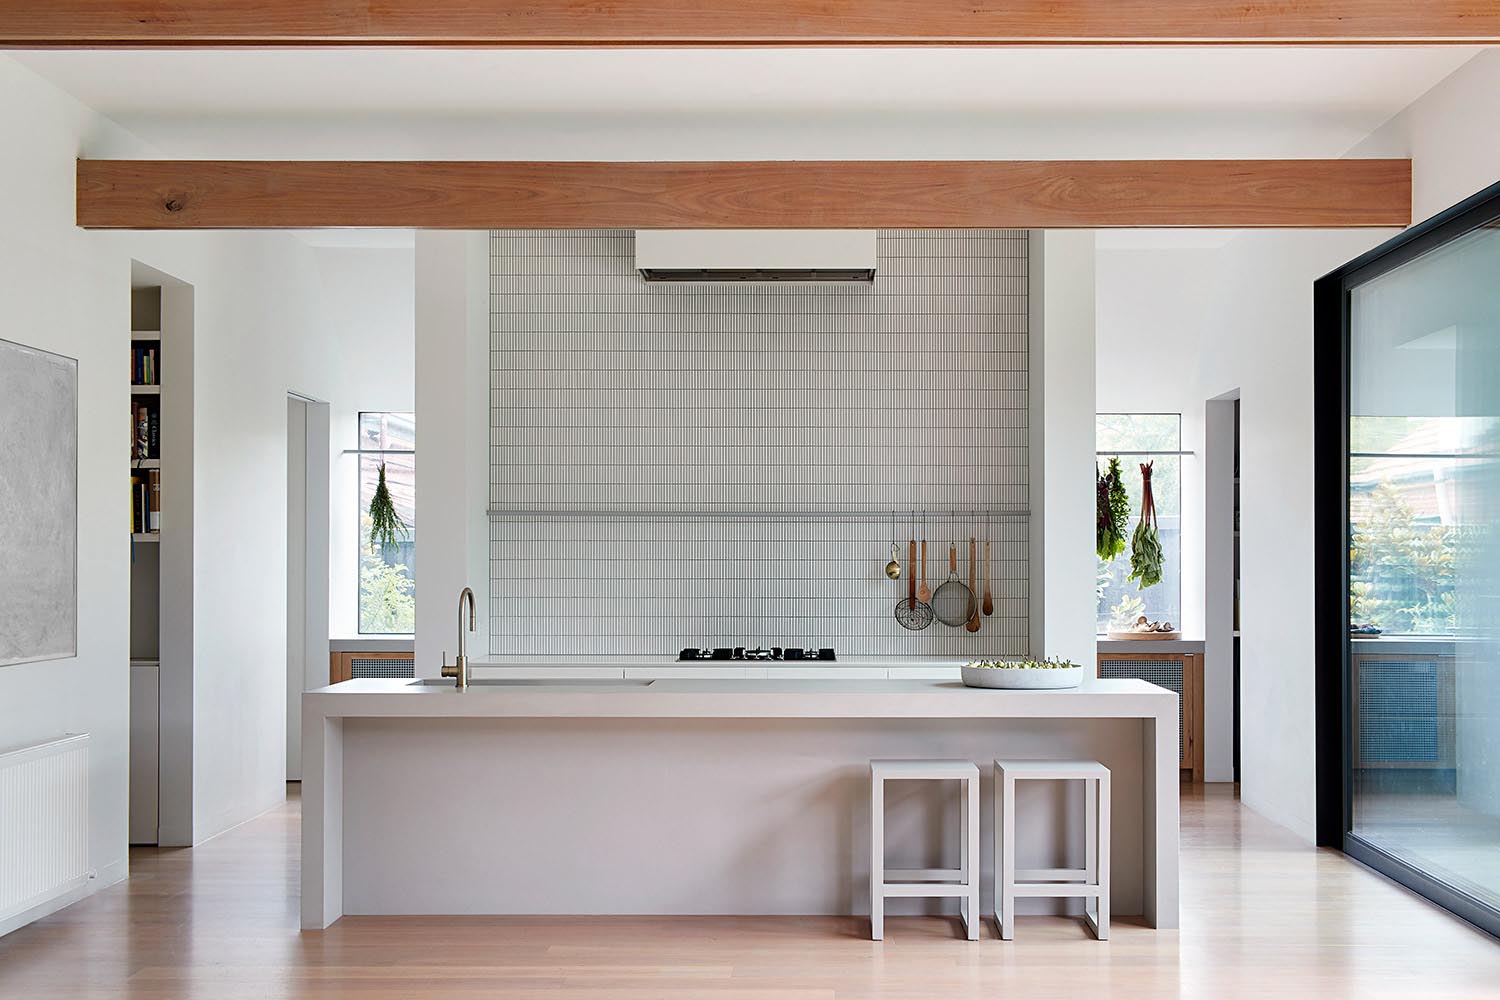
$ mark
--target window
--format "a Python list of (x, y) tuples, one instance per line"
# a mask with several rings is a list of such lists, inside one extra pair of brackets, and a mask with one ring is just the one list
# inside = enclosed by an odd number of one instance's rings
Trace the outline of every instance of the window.
[(1486, 418), (1439, 416), (1355, 416), (1350, 417), (1351, 451), (1349, 460), (1350, 580), (1350, 617), (1353, 625), (1377, 628), (1388, 634), (1450, 635), (1459, 629), (1456, 586), (1465, 539), (1474, 539), (1483, 524), (1465, 523), (1464, 514), (1477, 508), (1472, 498), (1492, 471), (1482, 451), (1474, 446), (1488, 430)]
[(1500, 935), (1500, 698), (1500, 530), (1500, 313), (1500, 185), (1496, 185), (1318, 280), (1314, 287), (1317, 539), (1317, 669), (1319, 838), (1492, 933)]
[[(1097, 462), (1101, 472), (1106, 471), (1111, 458), (1119, 457), (1123, 484), (1131, 501), (1126, 551), (1110, 561), (1097, 563), (1097, 629), (1102, 634), (1114, 626), (1132, 623), (1141, 615), (1181, 627), (1181, 414), (1099, 414), (1096, 419)], [(1159, 583), (1143, 590), (1131, 579), (1129, 538), (1134, 532), (1141, 511), (1142, 477), (1140, 465), (1152, 462), (1152, 485), (1163, 557), (1162, 577)]]
[[(362, 412), (359, 416), (358, 458), (359, 462), (359, 633), (364, 634), (409, 634), (414, 632), (415, 597), (414, 556), (416, 529), (414, 514), (414, 415), (410, 413)], [(392, 546), (371, 545), (370, 505), (376, 491), (382, 464), (395, 511), (405, 527)]]

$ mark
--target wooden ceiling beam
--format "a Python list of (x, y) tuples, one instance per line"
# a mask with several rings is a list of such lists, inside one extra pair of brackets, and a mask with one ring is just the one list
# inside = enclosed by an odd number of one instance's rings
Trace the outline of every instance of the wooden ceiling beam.
[(1017, 0), (1001, 4), (977, 4), (970, 0), (577, 0), (45, 0), (0, 0), (0, 47), (156, 47), (400, 45), (472, 46), (849, 45), (988, 44), (1045, 45), (1110, 44), (1325, 44), (1500, 43), (1500, 5), (1491, 0)]
[(1320, 160), (579, 162), (84, 160), (77, 161), (77, 222), (89, 229), (427, 228), (440, 229), (536, 228), (1325, 228), (1406, 226), (1411, 218), (1411, 163), (1403, 158)]

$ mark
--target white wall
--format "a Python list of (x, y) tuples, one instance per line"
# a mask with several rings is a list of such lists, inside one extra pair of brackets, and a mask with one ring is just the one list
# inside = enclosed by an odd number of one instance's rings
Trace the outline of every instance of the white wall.
[[(127, 412), (128, 389), (123, 360), (128, 343), (129, 261), (121, 252), (103, 253), (102, 241), (91, 240), (72, 226), (72, 161), (85, 135), (102, 142), (122, 137), (7, 58), (0, 58), (0, 133), (12, 138), (0, 163), (0, 302), (4, 302), (4, 337), (79, 359), (79, 507), (78, 511), (79, 627), (77, 659), (0, 667), (0, 742), (9, 747), (39, 742), (70, 732), (91, 733), (89, 858), (100, 885), (123, 878), (126, 870), (129, 540), (124, 528), (127, 513), (128, 455), (116, 413)], [(23, 135), (28, 142), (24, 155), (13, 143)]]
[(442, 662), (452, 662), (457, 653), (458, 597), (465, 585), (474, 589), (478, 627), (465, 635), (472, 655), (484, 655), (488, 630), (488, 458), (489, 274), (487, 234), (483, 233), (421, 231), (417, 234), (415, 315), (416, 337), (415, 385), (417, 449), (416, 507), (424, 524), (416, 553), (417, 587), (415, 669), (417, 677), (438, 677)]
[[(1237, 235), (1219, 249), (1123, 251), (1100, 253), (1099, 406), (1110, 409), (1169, 408), (1159, 400), (1176, 399), (1200, 419), (1204, 400), (1237, 388), (1241, 391), (1242, 665), (1242, 800), (1310, 841), (1315, 834), (1312, 500), (1311, 284), (1317, 277), (1393, 235), (1389, 230), (1330, 232), (1254, 232)], [(1487, 51), (1465, 65), (1353, 149), (1351, 156), (1406, 155), (1414, 160), (1414, 221), (1429, 217), (1500, 178), (1500, 136), (1477, 120), (1500, 94), (1500, 51)], [(1134, 392), (1112, 389), (1113, 369), (1130, 343), (1146, 332), (1174, 351), (1167, 376)], [(1201, 427), (1189, 438), (1185, 419), (1185, 448), (1201, 448)]]
[(1033, 232), (1030, 264), (1032, 429), (1032, 577), (1033, 617), (1033, 656), (1060, 656), (1086, 665), (1094, 660), (1095, 586), (1094, 509), (1095, 389), (1092, 371), (1096, 333), (1096, 235), (1091, 231)]
[(345, 451), (356, 447), (359, 411), (412, 411), (414, 407), (414, 248), (318, 247), (314, 255), (321, 284), (327, 330), (335, 339), (341, 366), (332, 379), (329, 398), (331, 430), (330, 481), (329, 636), (345, 638), (357, 636), (358, 542), (358, 457)]
[(1222, 258), (1221, 289), (1216, 304), (1223, 347), (1202, 352), (1204, 385), (1210, 396), (1238, 387), (1241, 393), (1241, 799), (1247, 804), (1310, 841), (1315, 837), (1315, 623), (1313, 611), (1312, 281), (1391, 234), (1347, 231), (1246, 234), (1231, 241)]
[(1413, 194), (1413, 221), (1431, 217), (1464, 198), (1500, 180), (1500, 130), (1494, 127), (1495, 103), (1500, 94), (1500, 49), (1490, 49), (1475, 57), (1352, 149), (1350, 156), (1410, 156), (1414, 159)]
[(0, 744), (23, 745), (75, 731), (92, 734), (89, 847), (96, 888), (122, 878), (126, 870), (128, 654), (128, 454), (119, 428), (129, 399), (125, 368), (132, 257), (195, 286), (195, 494), (193, 839), (199, 842), (272, 806), (284, 793), (286, 393), (291, 390), (326, 399), (339, 364), (332, 338), (325, 335), (317, 270), (311, 249), (287, 235), (86, 233), (74, 226), (74, 159), (79, 156), (150, 156), (153, 152), (6, 57), (0, 57), (0, 133), (14, 138), (0, 163), (0, 298), (5, 304), (5, 336), (80, 359), (79, 656), (75, 659), (0, 668)]

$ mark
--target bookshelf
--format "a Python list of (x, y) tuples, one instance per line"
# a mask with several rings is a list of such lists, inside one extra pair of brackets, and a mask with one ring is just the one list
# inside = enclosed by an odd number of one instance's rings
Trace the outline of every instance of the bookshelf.
[(129, 642), (131, 708), (129, 838), (131, 844), (160, 843), (160, 735), (162, 671), (163, 597), (160, 488), (163, 387), (161, 363), (164, 359), (161, 316), (161, 287), (132, 287), (129, 357), (130, 440), (129, 505), (131, 518), (130, 627)]
[[(129, 330), (119, 343), (120, 377), (126, 384), (131, 413), (119, 413), (120, 424), (131, 418), (129, 443), (121, 425), (119, 445), (128, 461), (125, 512), (131, 515), (129, 551), (130, 767), (129, 841), (133, 844), (183, 846), (194, 843), (192, 772), (194, 752), (194, 433), (194, 290), (191, 285), (139, 261), (131, 261)], [(136, 524), (140, 480), (156, 485), (156, 523)], [(144, 449), (140, 448), (142, 407), (146, 413)]]
[(133, 542), (153, 543), (159, 540), (161, 517), (160, 499), (162, 390), (165, 355), (162, 333), (161, 287), (133, 288), (131, 298), (130, 367), (129, 372), (131, 408), (131, 534)]

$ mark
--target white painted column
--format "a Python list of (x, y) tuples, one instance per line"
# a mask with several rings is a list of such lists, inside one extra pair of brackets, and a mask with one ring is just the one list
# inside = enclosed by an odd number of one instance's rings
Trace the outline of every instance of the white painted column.
[(419, 231), (416, 235), (415, 272), (415, 378), (416, 454), (415, 508), (417, 517), (415, 674), (419, 677), (439, 677), (444, 650), (451, 662), (457, 651), (458, 595), (465, 585), (474, 588), (479, 616), (478, 630), (466, 635), (472, 657), (487, 652), (487, 501), (488, 269), (485, 262), (487, 242), (484, 233)]
[(1233, 672), (1234, 589), (1235, 583), (1234, 550), (1234, 422), (1235, 398), (1208, 399), (1205, 406), (1204, 483), (1204, 704), (1205, 780), (1211, 782), (1233, 782), (1234, 679)]
[(343, 719), (316, 711), (303, 716), (302, 747), (305, 765), (302, 792), (300, 899), (302, 929), (320, 930), (338, 920), (344, 913), (343, 886)]
[(1096, 556), (1094, 547), (1095, 357), (1095, 237), (1092, 230), (1031, 232), (1030, 273), (1030, 387), (1032, 430), (1032, 489), (1031, 584), (1033, 655), (1063, 656), (1088, 666), (1096, 660)]
[(159, 762), (158, 845), (165, 847), (193, 846), (197, 842), (195, 812), (197, 690), (197, 642), (195, 628), (196, 584), (196, 532), (194, 516), (196, 438), (194, 389), (199, 377), (195, 353), (195, 289), (190, 285), (162, 280), (162, 354), (177, 373), (189, 373), (192, 377), (175, 377), (161, 394), (161, 445), (163, 526), (160, 538), (159, 699)]

